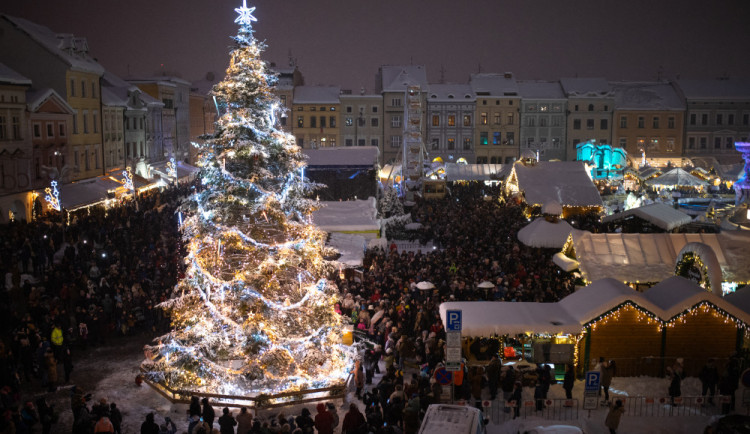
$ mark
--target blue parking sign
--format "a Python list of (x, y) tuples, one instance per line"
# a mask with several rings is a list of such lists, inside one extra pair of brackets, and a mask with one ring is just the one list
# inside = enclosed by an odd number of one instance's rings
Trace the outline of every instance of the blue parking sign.
[(447, 324), (446, 325), (446, 331), (461, 331), (462, 327), (462, 310), (447, 310), (446, 315)]
[(600, 380), (601, 372), (597, 371), (589, 371), (585, 373), (585, 391), (588, 392), (593, 391), (598, 392), (600, 387)]

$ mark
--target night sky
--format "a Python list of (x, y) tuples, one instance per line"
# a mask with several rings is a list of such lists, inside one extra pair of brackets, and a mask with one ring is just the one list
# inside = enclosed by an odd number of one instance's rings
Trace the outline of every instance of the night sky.
[[(515, 1), (481, 0), (248, 0), (248, 6), (256, 6), (256, 37), (268, 43), (265, 59), (285, 67), (290, 49), (309, 85), (340, 85), (344, 88), (374, 90), (374, 75), (381, 64), (426, 64), (430, 82), (439, 82), (442, 68), (445, 82), (466, 82), (470, 73), (513, 71), (518, 79), (553, 79), (576, 76), (602, 76), (612, 80), (651, 80), (661, 78), (713, 78), (721, 76), (748, 77), (750, 68), (750, 0), (707, 1), (639, 0), (521, 0)], [(236, 34), (235, 10), (242, 0), (4, 0), (0, 12), (43, 24), (54, 31), (88, 37), (91, 53), (108, 69), (124, 78), (150, 76), (164, 72), (195, 82), (210, 72), (221, 78), (228, 63), (229, 36)]]

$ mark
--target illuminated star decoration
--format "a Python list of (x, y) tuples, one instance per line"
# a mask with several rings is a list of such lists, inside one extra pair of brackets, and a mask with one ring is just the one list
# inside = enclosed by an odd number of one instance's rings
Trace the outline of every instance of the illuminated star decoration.
[(55, 210), (60, 211), (61, 209), (59, 198), (59, 192), (57, 188), (57, 181), (53, 180), (50, 187), (45, 188), (46, 195), (45, 199), (48, 203), (48, 207)]
[(134, 191), (134, 185), (133, 183), (131, 167), (127, 167), (122, 173), (124, 177), (122, 181), (125, 188), (129, 190)]
[(255, 7), (247, 8), (246, 4), (246, 0), (243, 0), (243, 6), (240, 8), (236, 8), (235, 10), (239, 15), (235, 22), (241, 25), (246, 26), (250, 26), (252, 22), (256, 22), (257, 20), (252, 14), (256, 8)]
[(177, 173), (175, 161), (174, 157), (172, 157), (168, 163), (167, 161), (167, 168), (168, 176), (172, 178), (177, 178)]

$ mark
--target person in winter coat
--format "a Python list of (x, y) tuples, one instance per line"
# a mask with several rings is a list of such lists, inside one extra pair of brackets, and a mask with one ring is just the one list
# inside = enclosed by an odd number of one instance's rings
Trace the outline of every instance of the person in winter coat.
[(342, 423), (342, 434), (356, 434), (359, 430), (366, 422), (365, 418), (359, 410), (356, 404), (352, 403), (351, 402), (349, 411), (346, 414)]
[(674, 397), (681, 397), (681, 387), (682, 373), (680, 369), (676, 367), (667, 367), (667, 375), (670, 380), (668, 391), (671, 400), (671, 404), (674, 405)]
[(710, 358), (700, 371), (699, 377), (702, 388), (701, 396), (706, 396), (708, 393), (708, 398), (707, 402), (713, 406), (713, 400), (719, 379), (719, 374), (713, 358)]
[(566, 370), (563, 382), (563, 388), (565, 391), (566, 399), (572, 399), (572, 390), (574, 386), (575, 380), (575, 373), (573, 365), (566, 365)]
[(517, 418), (520, 413), (520, 407), (522, 404), (522, 382), (518, 381), (514, 383), (514, 389), (510, 396), (508, 402), (515, 402), (514, 411), (514, 415), (513, 419)]
[(314, 420), (314, 425), (316, 429), (318, 434), (333, 434), (333, 423), (334, 421), (333, 416), (328, 410), (324, 403), (318, 403), (316, 407), (317, 413)]
[(481, 410), (482, 392), (483, 384), (484, 380), (484, 376), (483, 367), (478, 366), (471, 369), (473, 371), (469, 380), (470, 382), (471, 394), (475, 401), (475, 406)]
[(365, 377), (362, 365), (362, 360), (358, 358), (355, 362), (354, 372), (354, 376), (356, 388), (356, 395), (358, 399), (361, 398), (361, 393), (364, 387), (365, 383)]
[(58, 417), (54, 410), (54, 406), (47, 403), (46, 399), (43, 397), (41, 397), (36, 400), (36, 406), (39, 418), (42, 425), (42, 434), (49, 434), (51, 430), (51, 426), (56, 423)]
[(504, 401), (510, 401), (510, 398), (514, 391), (514, 387), (516, 380), (516, 371), (510, 364), (502, 375), (501, 386)]
[(95, 425), (94, 430), (94, 434), (101, 433), (107, 433), (114, 434), (114, 427), (110, 420), (108, 416), (101, 416)]
[(48, 391), (52, 392), (56, 390), (56, 384), (58, 379), (57, 370), (57, 361), (54, 356), (53, 348), (46, 348), (44, 356), (44, 361), (45, 367), (47, 374), (47, 383)]
[(199, 398), (197, 396), (193, 396), (192, 395), (191, 400), (189, 407), (189, 417), (196, 416), (196, 415), (200, 417), (202, 412), (201, 409)]
[(615, 369), (614, 361), (611, 360), (603, 362), (601, 369), (601, 387), (604, 392), (604, 403), (607, 404), (609, 403), (609, 388), (611, 384)]
[(208, 398), (202, 398), (201, 402), (203, 406), (202, 409), (202, 416), (203, 420), (208, 426), (210, 432), (213, 428), (213, 424), (215, 417), (215, 412), (213, 408), (210, 404)]
[(333, 418), (333, 422), (332, 426), (334, 429), (339, 426), (340, 421), (339, 416), (334, 404), (330, 402), (326, 403), (326, 408)]
[(146, 420), (142, 423), (140, 433), (143, 434), (159, 434), (160, 429), (158, 425), (154, 421), (154, 414), (149, 412), (146, 416)]
[(502, 366), (498, 357), (495, 353), (491, 359), (491, 360), (486, 369), (486, 371), (490, 396), (490, 400), (494, 400), (496, 398), (499, 384)]
[(246, 407), (242, 407), (240, 413), (236, 418), (237, 423), (237, 427), (236, 434), (248, 434), (252, 428), (253, 418), (251, 414)]
[(310, 411), (306, 408), (301, 409), (301, 415), (296, 417), (295, 421), (297, 425), (302, 431), (303, 434), (313, 434), (314, 430), (314, 425), (315, 425), (314, 421), (310, 415)]
[(119, 409), (117, 408), (116, 403), (110, 403), (110, 420), (113, 424), (114, 432), (117, 434), (121, 434), (122, 415)]
[(230, 412), (229, 408), (225, 407), (222, 412), (222, 416), (220, 417), (218, 421), (220, 429), (220, 434), (234, 434), (234, 428), (237, 424), (237, 422)]
[(609, 430), (611, 434), (615, 434), (620, 422), (621, 417), (625, 410), (624, 409), (622, 401), (618, 399), (613, 403), (615, 404), (610, 403), (609, 405), (610, 409), (606, 417), (605, 421), (605, 425)]

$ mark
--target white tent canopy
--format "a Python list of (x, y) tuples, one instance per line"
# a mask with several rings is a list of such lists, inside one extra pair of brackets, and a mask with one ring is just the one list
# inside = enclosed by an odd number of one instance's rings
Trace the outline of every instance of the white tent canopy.
[(571, 232), (576, 230), (566, 221), (561, 219), (554, 223), (547, 221), (544, 217), (539, 217), (518, 231), (517, 239), (524, 244), (531, 247), (550, 248), (562, 248)]
[(610, 215), (601, 219), (602, 223), (607, 223), (623, 219), (633, 215), (649, 222), (656, 226), (668, 231), (672, 230), (683, 225), (688, 224), (693, 220), (690, 216), (670, 206), (662, 203), (653, 203), (637, 208), (633, 208), (626, 211)]
[(505, 178), (510, 172), (512, 165), (508, 164), (466, 164), (446, 163), (444, 167), (445, 169), (445, 179), (450, 182), (455, 181), (469, 181), (478, 180), (482, 181), (494, 179), (500, 180)]
[(695, 186), (695, 187), (708, 185), (707, 183), (699, 178), (678, 167), (671, 170), (658, 177), (646, 181), (646, 185), (671, 186)]

